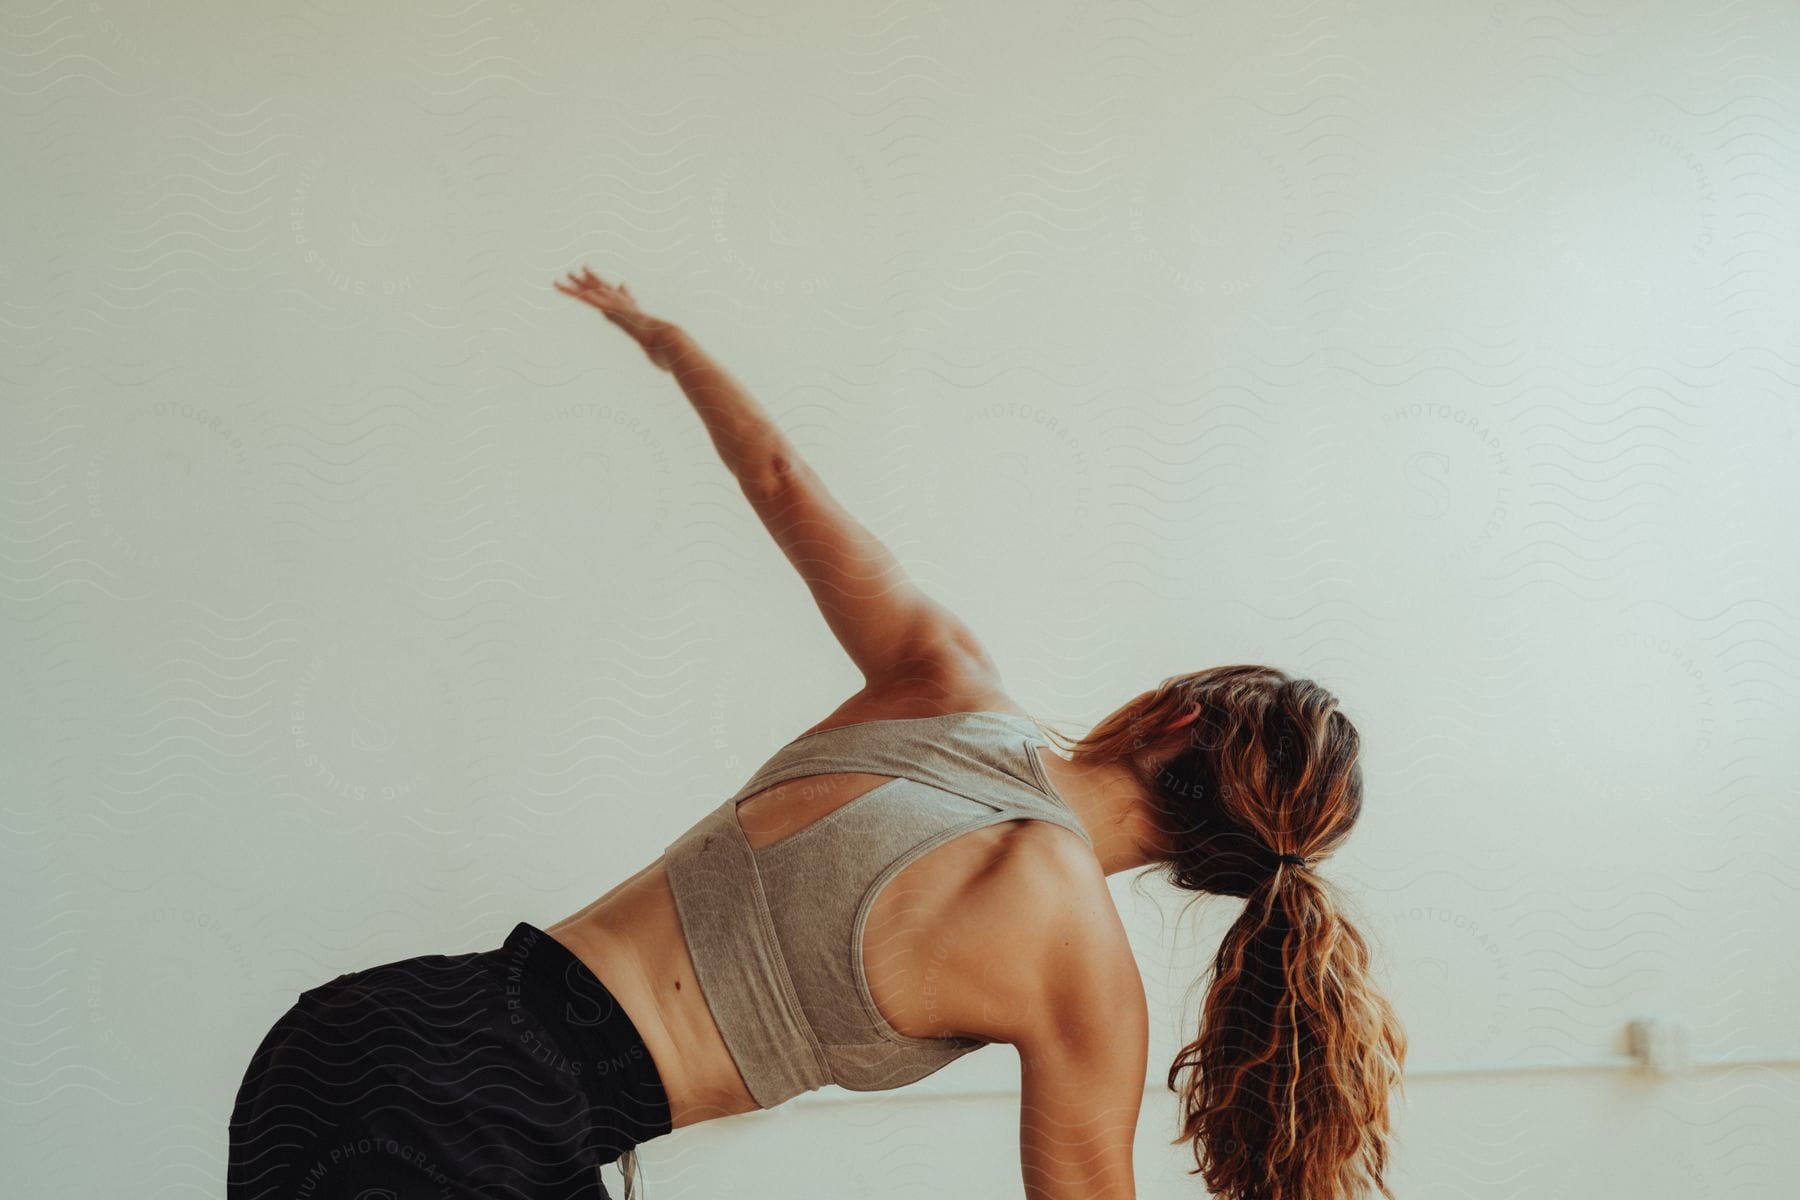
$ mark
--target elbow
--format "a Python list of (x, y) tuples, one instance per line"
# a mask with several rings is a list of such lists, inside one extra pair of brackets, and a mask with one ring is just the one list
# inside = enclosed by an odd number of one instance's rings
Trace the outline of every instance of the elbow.
[(760, 456), (755, 466), (740, 474), (741, 485), (752, 500), (758, 501), (776, 498), (790, 489), (806, 469), (803, 461), (785, 446)]
[(768, 456), (765, 472), (773, 487), (778, 490), (788, 485), (799, 474), (802, 464), (799, 458), (784, 448)]

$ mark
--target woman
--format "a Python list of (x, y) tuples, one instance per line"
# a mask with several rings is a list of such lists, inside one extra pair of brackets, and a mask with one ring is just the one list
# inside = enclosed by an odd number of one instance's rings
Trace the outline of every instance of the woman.
[[(543, 931), (521, 922), (499, 951), (411, 959), (347, 976), (303, 995), (256, 1052), (233, 1119), (232, 1197), (352, 1195), (376, 1182), (396, 1195), (606, 1196), (596, 1165), (617, 1159), (632, 1192), (637, 1145), (681, 1127), (772, 1106), (827, 1083), (862, 1091), (904, 1086), (993, 1041), (1011, 1044), (1021, 1060), (1020, 1168), (1031, 1200), (1124, 1200), (1135, 1195), (1131, 1154), (1147, 1071), (1148, 1018), (1144, 988), (1105, 877), (1150, 866), (1180, 889), (1249, 901), (1218, 950), (1200, 1029), (1166, 1076), (1209, 1191), (1228, 1200), (1335, 1200), (1388, 1191), (1389, 1091), (1400, 1084), (1406, 1041), (1394, 1011), (1370, 985), (1367, 948), (1314, 870), (1349, 835), (1362, 805), (1357, 733), (1326, 689), (1263, 666), (1224, 666), (1169, 678), (1108, 716), (1063, 757), (1039, 752), (1051, 740), (1009, 695), (976, 635), (911, 582), (893, 556), (837, 503), (758, 404), (676, 324), (644, 314), (629, 291), (581, 270), (556, 288), (599, 309), (681, 385), (749, 502), (794, 566), (866, 683), (821, 722), (780, 748), (744, 786), (607, 895)], [(332, 1191), (299, 1190), (332, 1137), (357, 1147), (330, 1161)], [(428, 1164), (359, 1150), (383, 1138)], [(281, 1122), (304, 1113), (304, 1137)]]

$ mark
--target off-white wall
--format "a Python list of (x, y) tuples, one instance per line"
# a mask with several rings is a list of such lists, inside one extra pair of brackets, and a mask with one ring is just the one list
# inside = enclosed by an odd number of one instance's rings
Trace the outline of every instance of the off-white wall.
[[(550, 289), (583, 260), (688, 327), (760, 396), (847, 504), (986, 639), (1018, 699), (1072, 733), (1162, 676), (1224, 661), (1269, 662), (1331, 686), (1366, 739), (1367, 815), (1348, 848), (1322, 868), (1359, 914), (1414, 1046), (1395, 1180), (1400, 1197), (1777, 1197), (1795, 1186), (1799, 658), (1795, 412), (1800, 320), (1800, 20), (1783, 4), (781, 4), (12, 4), (3, 40), (10, 165), (4, 278), (5, 690), (4, 1151), (12, 1196), (221, 1195), (226, 1113), (252, 1047), (299, 990), (361, 965), (496, 946), (517, 919), (551, 924), (639, 867), (857, 683), (800, 583), (746, 508), (679, 392), (598, 316)], [(656, 1198), (1019, 1195), (1011, 1052), (993, 1047), (903, 1092), (856, 1098), (830, 1088), (778, 1111), (683, 1131), (642, 1150)], [(1182, 898), (1115, 877), (1156, 1012), (1138, 1169), (1143, 1197), (1198, 1196), (1159, 1076), (1191, 1029), (1201, 971), (1232, 901), (1171, 923)], [(1651, 1013), (1683, 1024), (1704, 1067), (1660, 1081), (1624, 1069), (1624, 1023)]]

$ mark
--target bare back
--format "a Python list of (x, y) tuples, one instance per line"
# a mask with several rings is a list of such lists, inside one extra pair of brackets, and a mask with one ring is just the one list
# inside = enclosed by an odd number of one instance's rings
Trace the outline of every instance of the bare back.
[[(870, 992), (881, 1014), (901, 1035), (923, 1038), (964, 1036), (1009, 1043), (1027, 1037), (1034, 1014), (996, 1000), (1000, 991), (1029, 977), (1031, 964), (1019, 961), (1019, 946), (1031, 944), (1033, 914), (1019, 906), (1017, 896), (1040, 884), (1094, 888), (1111, 904), (1098, 863), (1089, 870), (1069, 870), (1071, 852), (1093, 857), (1077, 833), (1041, 821), (1013, 820), (974, 829), (926, 852), (902, 869), (876, 900), (864, 930), (864, 954)], [(665, 1083), (674, 1128), (757, 1109), (699, 988), (661, 856), (576, 914), (546, 928), (600, 977), (638, 1027)], [(738, 822), (753, 850), (781, 842), (894, 777), (840, 771), (784, 781), (745, 797), (737, 805)], [(806, 733), (857, 723), (981, 710), (1026, 714), (1006, 696), (991, 692), (921, 696), (863, 691)]]

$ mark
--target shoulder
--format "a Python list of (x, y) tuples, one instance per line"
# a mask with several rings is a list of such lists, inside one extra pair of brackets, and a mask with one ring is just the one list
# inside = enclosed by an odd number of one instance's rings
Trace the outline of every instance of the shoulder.
[[(1014, 822), (1005, 847), (969, 895), (961, 919), (985, 945), (986, 969), (972, 987), (982, 998), (981, 1026), (969, 1032), (1025, 1050), (1092, 1037), (1097, 1047), (1122, 1030), (1147, 1023), (1145, 992), (1135, 956), (1098, 860), (1084, 841), (1072, 831), (1043, 821)], [(994, 963), (1006, 963), (1006, 970), (993, 970)]]
[(948, 652), (929, 661), (919, 661), (874, 678), (805, 733), (810, 734), (854, 723), (877, 720), (918, 718), (977, 711), (1002, 712), (1027, 717), (1031, 716), (1007, 693), (997, 674), (978, 656)]

